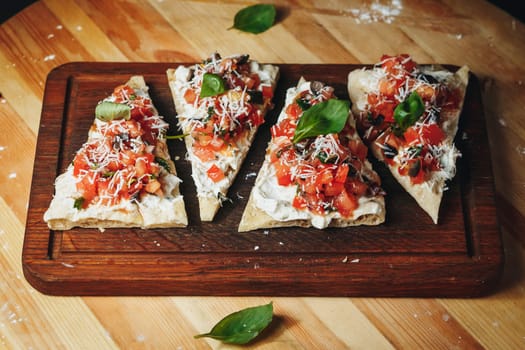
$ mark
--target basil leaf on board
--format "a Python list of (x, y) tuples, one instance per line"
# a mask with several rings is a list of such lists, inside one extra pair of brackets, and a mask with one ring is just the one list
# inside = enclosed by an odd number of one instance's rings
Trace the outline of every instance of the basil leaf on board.
[(402, 134), (406, 129), (414, 124), (425, 111), (425, 106), (423, 101), (417, 92), (413, 91), (409, 96), (394, 109), (394, 119), (397, 124), (396, 130), (398, 134)]
[(209, 337), (226, 343), (235, 344), (246, 344), (255, 338), (265, 328), (269, 325), (273, 317), (273, 305), (271, 301), (269, 304), (247, 308), (233, 313), (225, 317), (214, 326), (210, 332), (197, 335), (193, 338)]
[(331, 99), (314, 105), (305, 111), (300, 118), (292, 140), (294, 144), (306, 138), (340, 132), (344, 127), (349, 116), (350, 102), (348, 101), (335, 99)]
[(262, 33), (270, 28), (274, 24), (276, 15), (276, 9), (274, 5), (270, 4), (258, 4), (246, 7), (237, 12), (234, 18), (234, 23), (232, 27), (241, 31), (256, 34)]
[(201, 98), (215, 96), (220, 94), (226, 91), (226, 89), (224, 81), (219, 75), (211, 73), (204, 73), (203, 77), (200, 95)]
[(103, 101), (96, 106), (95, 113), (95, 117), (103, 121), (108, 121), (122, 119), (129, 120), (131, 115), (131, 107), (125, 104), (111, 102), (109, 101)]

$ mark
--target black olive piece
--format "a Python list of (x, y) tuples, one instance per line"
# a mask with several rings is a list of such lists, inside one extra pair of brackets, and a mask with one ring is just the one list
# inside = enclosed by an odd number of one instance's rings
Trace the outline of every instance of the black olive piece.
[(264, 102), (263, 95), (261, 91), (253, 90), (248, 90), (247, 92), (250, 97), (250, 102), (254, 104), (263, 104)]
[(390, 158), (390, 159), (395, 157), (398, 153), (397, 149), (393, 147), (388, 144), (384, 144), (380, 147), (383, 149), (383, 153), (385, 157)]
[(249, 56), (248, 54), (242, 54), (244, 55), (240, 55), (237, 59), (237, 63), (238, 65), (242, 65), (248, 62)]
[(408, 171), (408, 175), (412, 177), (413, 177), (417, 176), (421, 168), (421, 161), (418, 159), (417, 161), (411, 162), (410, 162)]
[(437, 84), (438, 82), (438, 80), (431, 75), (426, 74), (422, 73), (417, 76), (417, 78), (420, 80), (422, 80), (430, 84)]

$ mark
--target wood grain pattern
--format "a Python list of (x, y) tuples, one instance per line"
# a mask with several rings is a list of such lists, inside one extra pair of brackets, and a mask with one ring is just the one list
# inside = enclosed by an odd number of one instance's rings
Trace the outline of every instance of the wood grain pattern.
[[(256, 36), (229, 30), (233, 16), (247, 1), (173, 0), (122, 1), (110, 3), (88, 0), (41, 0), (0, 25), (0, 181), (0, 348), (15, 349), (166, 349), (223, 349), (227, 347), (214, 340), (195, 340), (192, 335), (207, 330), (226, 314), (243, 308), (273, 301), (276, 317), (269, 331), (249, 348), (262, 349), (344, 349), (348, 348), (383, 349), (401, 348), (520, 349), (525, 345), (525, 241), (523, 231), (525, 208), (525, 120), (523, 116), (525, 101), (525, 25), (484, 0), (462, 1), (443, 0), (433, 1), (346, 0), (320, 1), (278, 1), (279, 22), (268, 31)], [(502, 279), (494, 293), (481, 298), (388, 298), (236, 297), (57, 297), (43, 295), (28, 284), (23, 275), (21, 259), (32, 172), (46, 77), (53, 68), (73, 61), (146, 62), (168, 62), (197, 61), (217, 50), (224, 54), (247, 52), (260, 61), (280, 63), (366, 64), (376, 62), (381, 54), (410, 53), (419, 62), (442, 62), (457, 65), (467, 64), (479, 78), (497, 198), (498, 219), (505, 249), (505, 263)]]

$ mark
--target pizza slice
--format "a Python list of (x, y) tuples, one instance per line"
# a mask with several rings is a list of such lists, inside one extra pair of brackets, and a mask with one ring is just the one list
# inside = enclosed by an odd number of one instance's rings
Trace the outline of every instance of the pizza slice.
[(241, 167), (259, 127), (264, 121), (266, 113), (272, 106), (272, 99), (279, 73), (278, 66), (262, 64), (250, 59), (248, 55), (237, 55), (223, 58), (216, 53), (202, 63), (189, 66), (180, 66), (175, 69), (167, 69), (167, 75), (177, 114), (179, 125), (182, 130), (187, 150), (187, 158), (191, 163), (192, 175), (196, 188), (200, 211), (201, 221), (212, 221), (223, 201), (227, 199), (227, 193)]
[(285, 105), (278, 118), (277, 122), (271, 129), (271, 137), (266, 152), (264, 161), (257, 177), (239, 226), (239, 232), (263, 228), (294, 226), (325, 228), (329, 226), (338, 227), (361, 225), (376, 225), (384, 222), (385, 214), (384, 193), (380, 186), (381, 180), (367, 159), (367, 148), (361, 140), (355, 128), (355, 122), (350, 111), (349, 101), (336, 99), (332, 87), (316, 81), (305, 81), (301, 79), (297, 86), (287, 90)]
[(464, 66), (455, 72), (451, 72), (439, 66), (418, 66), (409, 55), (385, 56), (373, 68), (351, 71), (348, 76), (348, 90), (357, 122), (357, 128), (363, 139), (369, 146), (375, 157), (386, 164), (394, 177), (428, 214), (437, 224), (440, 205), (447, 182), (455, 176), (457, 157), (461, 156), (454, 144), (467, 87), (469, 75), (468, 67)]
[(187, 226), (187, 218), (183, 198), (179, 191), (180, 180), (177, 176), (175, 166), (168, 152), (165, 135), (169, 126), (158, 113), (149, 96), (148, 89), (142, 76), (132, 76), (128, 82), (115, 88), (112, 95), (101, 101), (96, 107), (96, 117), (89, 131), (88, 139), (77, 152), (73, 160), (64, 173), (58, 176), (55, 182), (55, 194), (44, 216), (49, 228), (56, 230), (67, 230), (73, 227), (87, 227), (103, 229), (113, 227), (133, 227), (150, 228)]

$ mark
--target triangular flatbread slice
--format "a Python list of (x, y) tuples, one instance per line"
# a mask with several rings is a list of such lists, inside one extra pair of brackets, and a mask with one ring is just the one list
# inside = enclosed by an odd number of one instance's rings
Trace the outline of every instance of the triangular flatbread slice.
[(182, 196), (179, 191), (180, 180), (177, 176), (175, 166), (168, 152), (165, 135), (169, 126), (158, 113), (149, 96), (148, 89), (142, 76), (132, 76), (128, 82), (115, 88), (114, 92), (96, 106), (96, 117), (89, 131), (88, 139), (77, 152), (73, 160), (64, 173), (58, 176), (55, 182), (55, 194), (43, 218), (52, 230), (66, 230), (76, 227), (84, 227), (104, 229), (114, 227), (133, 227), (150, 228), (186, 226), (188, 220)]
[(383, 56), (381, 62), (369, 69), (354, 70), (348, 74), (348, 92), (353, 105), (352, 109), (357, 121), (357, 128), (363, 139), (369, 146), (376, 158), (386, 163), (391, 173), (402, 186), (417, 202), (432, 219), (434, 223), (438, 222), (440, 204), (446, 187), (446, 182), (454, 177), (456, 168), (456, 160), (460, 153), (453, 144), (463, 106), (469, 77), (469, 69), (465, 66), (453, 73), (440, 66), (418, 66), (408, 54), (398, 56)]
[(249, 150), (259, 126), (263, 123), (266, 113), (272, 106), (272, 99), (279, 73), (278, 67), (270, 64), (262, 64), (250, 59), (248, 55), (236, 55), (223, 58), (216, 53), (202, 63), (189, 66), (180, 66), (175, 69), (167, 69), (167, 75), (175, 106), (180, 127), (183, 133), (187, 151), (187, 159), (191, 162), (192, 176), (196, 186), (201, 221), (212, 221), (220, 207), (222, 202), (227, 199), (227, 193), (235, 178)]
[[(356, 132), (354, 120), (348, 106), (348, 101), (339, 104), (333, 92), (333, 88), (320, 82), (312, 82), (301, 79), (296, 87), (288, 89), (284, 107), (271, 131), (272, 137), (268, 145), (264, 161), (256, 179), (238, 229), (242, 232), (263, 228), (295, 226), (323, 228), (362, 225), (376, 225), (385, 221), (384, 193), (380, 186), (381, 180), (367, 159), (367, 149)], [(328, 120), (336, 121), (343, 120), (339, 131), (320, 130), (315, 134), (300, 139), (297, 135), (305, 135), (301, 132), (315, 128), (314, 124), (321, 125)]]

